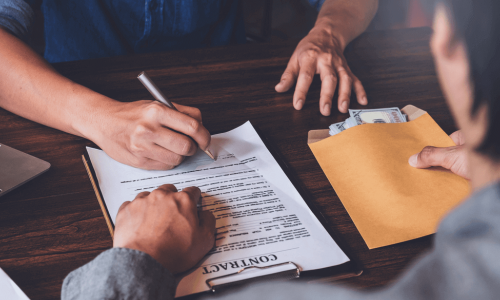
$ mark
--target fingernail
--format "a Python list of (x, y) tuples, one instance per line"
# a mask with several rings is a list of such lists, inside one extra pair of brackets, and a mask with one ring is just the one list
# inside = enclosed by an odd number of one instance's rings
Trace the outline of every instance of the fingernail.
[(365, 96), (361, 98), (363, 99), (362, 100), (363, 104), (365, 104), (365, 106), (368, 102), (367, 97)]
[(303, 107), (303, 105), (304, 101), (301, 99), (297, 101), (296, 105), (296, 109), (299, 110)]
[(324, 115), (328, 116), (330, 114), (331, 110), (331, 105), (329, 104), (325, 104), (323, 107), (323, 111)]
[(275, 90), (278, 92), (281, 92), (283, 85), (283, 81), (281, 81), (275, 86)]
[(348, 109), (348, 105), (347, 101), (344, 101), (341, 105), (341, 106), (344, 111)]
[(412, 155), (409, 159), (409, 161), (408, 161), (411, 166), (413, 167), (417, 167), (418, 155), (419, 154), (414, 154), (416, 155)]

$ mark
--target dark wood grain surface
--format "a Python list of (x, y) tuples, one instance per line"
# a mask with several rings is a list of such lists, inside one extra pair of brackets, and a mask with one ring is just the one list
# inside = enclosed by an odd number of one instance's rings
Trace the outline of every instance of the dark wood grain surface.
[[(119, 57), (55, 64), (57, 70), (74, 81), (120, 101), (130, 101), (152, 98), (135, 77), (144, 69), (166, 93), (172, 101), (201, 108), (204, 124), (211, 132), (222, 132), (236, 127), (249, 120), (271, 140), (299, 180), (302, 188), (308, 191), (333, 228), (348, 244), (354, 255), (362, 264), (365, 271), (362, 276), (343, 281), (358, 288), (381, 286), (393, 280), (420, 254), (431, 247), (431, 236), (374, 250), (368, 249), (306, 144), (307, 132), (312, 129), (323, 129), (332, 123), (344, 120), (347, 116), (334, 111), (330, 117), (323, 117), (317, 108), (321, 81), (315, 77), (303, 111), (294, 110), (291, 103), (292, 92), (277, 94), (274, 89), (295, 47), (296, 42), (279, 44), (258, 44)], [(0, 267), (33, 299), (59, 299), (62, 281), (70, 271), (90, 261), (101, 252), (113, 246), (110, 235), (81, 160), (81, 155), (91, 142), (32, 122), (0, 109), (0, 142), (50, 162), (53, 166), (46, 174), (0, 198)], [(370, 102), (367, 108), (398, 107), (412, 104), (427, 111), (448, 134), (455, 129), (438, 84), (428, 44), (431, 33), (429, 28), (400, 30), (368, 33), (355, 40), (346, 51), (346, 57), (352, 70), (363, 82)], [(353, 101), (351, 108), (362, 107)]]

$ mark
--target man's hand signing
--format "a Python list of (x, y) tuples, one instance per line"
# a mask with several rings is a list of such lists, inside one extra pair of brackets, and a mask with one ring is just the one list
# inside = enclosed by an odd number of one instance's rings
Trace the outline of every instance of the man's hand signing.
[(211, 138), (210, 133), (202, 124), (201, 113), (197, 108), (174, 104), (179, 111), (175, 111), (156, 101), (143, 100), (127, 103), (115, 102), (108, 106), (100, 112), (107, 115), (88, 127), (86, 134), (111, 157), (120, 162), (139, 168), (161, 170), (171, 169), (180, 164), (186, 156), (194, 155), (199, 147), (204, 150), (209, 146)]
[(100, 94), (74, 82), (58, 73), (44, 60), (24, 43), (4, 29), (0, 28), (0, 39), (4, 44), (0, 48), (0, 60), (2, 64), (0, 71), (0, 107), (33, 121), (91, 140), (104, 150), (110, 157), (122, 163), (144, 169), (170, 169), (181, 163), (184, 157), (195, 154), (199, 146), (203, 151), (209, 146), (211, 136), (201, 122), (201, 114), (198, 109), (176, 104), (177, 112), (158, 102), (149, 100), (143, 100), (132, 102), (121, 102)]
[(132, 202), (128, 201), (122, 204), (116, 218), (116, 224), (113, 243), (113, 247), (122, 247), (141, 251), (147, 253), (174, 274), (181, 273), (190, 269), (203, 258), (214, 245), (215, 239), (215, 219), (211, 211), (197, 211), (197, 204), (201, 196), (200, 190), (195, 187), (188, 187), (178, 192), (174, 185), (166, 184), (151, 192), (141, 192)]
[(319, 101), (319, 109), (322, 115), (329, 116), (333, 105), (332, 100), (337, 88), (339, 97), (337, 103), (338, 110), (343, 113), (347, 112), (353, 88), (359, 104), (364, 105), (368, 104), (368, 98), (361, 82), (351, 71), (346, 61), (343, 53), (346, 46), (366, 29), (377, 12), (378, 0), (325, 0), (313, 29), (309, 33), (297, 46), (276, 88), (277, 92), (282, 93), (287, 91), (297, 82), (293, 96), (293, 106), (298, 110), (302, 109), (306, 100), (307, 93), (315, 74), (319, 74), (321, 78), (321, 91)]

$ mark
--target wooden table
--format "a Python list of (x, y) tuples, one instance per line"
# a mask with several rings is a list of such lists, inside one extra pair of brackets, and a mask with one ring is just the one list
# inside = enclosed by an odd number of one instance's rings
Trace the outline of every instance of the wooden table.
[[(431, 246), (431, 236), (396, 245), (372, 250), (368, 249), (306, 144), (308, 130), (327, 128), (330, 124), (344, 120), (347, 116), (334, 111), (330, 117), (321, 116), (318, 109), (320, 79), (315, 78), (303, 111), (297, 111), (292, 108), (292, 92), (277, 94), (274, 89), (295, 47), (296, 42), (281, 44), (257, 44), (185, 51), (128, 56), (55, 64), (57, 70), (74, 81), (119, 101), (130, 101), (152, 98), (136, 78), (139, 71), (146, 70), (158, 85), (162, 86), (172, 101), (201, 108), (204, 124), (211, 132), (227, 131), (250, 119), (269, 139), (273, 140), (293, 172), (297, 175), (303, 188), (309, 192), (332, 226), (348, 244), (353, 254), (363, 265), (365, 271), (362, 276), (344, 281), (360, 288), (380, 286), (388, 283), (401, 273), (411, 260)], [(81, 155), (92, 142), (32, 122), (0, 109), (0, 142), (50, 162), (53, 166), (46, 174), (0, 198), (0, 267), (33, 299), (59, 299), (62, 280), (72, 270), (87, 263), (100, 253), (112, 246), (110, 235), (81, 160)], [(364, 84), (370, 103), (367, 108), (391, 107), (412, 104), (429, 112), (447, 133), (453, 132), (455, 128), (438, 84), (428, 44), (431, 33), (429, 27), (396, 31), (366, 33), (352, 43), (345, 53), (351, 69)], [(354, 99), (350, 108), (360, 108)]]

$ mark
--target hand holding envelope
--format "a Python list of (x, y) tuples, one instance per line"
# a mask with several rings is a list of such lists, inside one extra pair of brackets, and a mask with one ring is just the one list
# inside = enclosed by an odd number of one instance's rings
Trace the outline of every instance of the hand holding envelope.
[(370, 249), (381, 247), (417, 238), (434, 233), (439, 222), (445, 214), (460, 202), (469, 192), (468, 181), (447, 171), (432, 169), (416, 169), (408, 164), (409, 157), (419, 152), (426, 146), (445, 147), (456, 145), (427, 113), (412, 106), (407, 106), (403, 110), (407, 115), (410, 122), (382, 124), (364, 124), (349, 129), (330, 137), (328, 131), (310, 131), (309, 136), (309, 146), (346, 209)]

